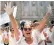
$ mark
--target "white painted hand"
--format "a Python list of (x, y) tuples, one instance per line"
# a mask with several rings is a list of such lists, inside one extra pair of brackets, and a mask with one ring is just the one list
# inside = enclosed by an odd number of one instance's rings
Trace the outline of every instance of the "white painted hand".
[(50, 5), (46, 8), (48, 8), (47, 12), (51, 14), (52, 12), (52, 7)]

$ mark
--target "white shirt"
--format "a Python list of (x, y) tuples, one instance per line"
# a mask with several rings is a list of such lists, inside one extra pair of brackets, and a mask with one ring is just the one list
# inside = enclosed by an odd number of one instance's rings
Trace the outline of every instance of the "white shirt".
[(0, 35), (0, 45), (4, 45), (2, 38), (2, 35)]
[[(17, 43), (16, 39), (14, 39), (16, 38), (11, 36), (11, 32), (9, 30), (9, 45), (16, 45)], [(22, 37), (22, 34), (20, 30), (19, 29), (20, 35), (19, 37)], [(18, 42), (22, 39), (20, 38)]]
[(23, 37), (19, 43), (16, 44), (19, 45), (38, 45), (38, 41), (37, 43), (36, 39), (33, 39), (33, 43), (29, 44), (27, 44), (24, 37)]
[(4, 30), (3, 34), (4, 38), (8, 38), (8, 32)]
[(51, 37), (52, 33), (53, 32), (48, 31), (51, 29), (49, 28), (45, 28), (44, 31), (47, 35), (47, 37)]
[(52, 44), (53, 45), (54, 45), (54, 27), (53, 25), (52, 32), (51, 38)]
[(9, 37), (9, 45), (16, 45), (16, 41), (15, 38), (11, 37)]
[(38, 45), (45, 45), (45, 40), (44, 42), (45, 38), (43, 32), (41, 32), (39, 37), (38, 41), (42, 41), (41, 40), (43, 41)]
[(32, 32), (33, 42), (31, 44), (27, 44), (24, 37), (21, 37), (21, 40), (17, 42), (17, 45), (38, 45), (38, 39), (39, 31), (37, 30), (33, 30)]
[[(52, 41), (52, 35), (53, 29), (51, 33), (50, 30), (49, 32), (50, 28), (46, 28), (45, 27), (44, 32), (48, 35), (46, 36), (50, 38), (48, 39)], [(52, 43), (47, 43), (47, 45), (52, 45)]]

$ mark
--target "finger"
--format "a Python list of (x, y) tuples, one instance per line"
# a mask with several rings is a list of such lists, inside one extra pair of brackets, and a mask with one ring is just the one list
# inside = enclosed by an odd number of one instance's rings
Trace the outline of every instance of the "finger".
[(5, 3), (5, 8), (7, 6)]
[(7, 7), (9, 5), (7, 1)]
[(13, 12), (15, 6), (13, 6), (12, 9)]

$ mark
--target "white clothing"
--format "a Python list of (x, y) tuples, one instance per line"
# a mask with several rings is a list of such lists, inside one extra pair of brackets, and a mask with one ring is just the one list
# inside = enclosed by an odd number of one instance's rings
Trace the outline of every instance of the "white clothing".
[[(44, 32), (48, 35), (46, 36), (50, 38), (48, 39), (52, 41), (52, 35), (53, 33), (52, 34), (53, 31), (52, 29), (52, 32), (48, 31), (51, 29), (49, 28), (45, 28)], [(52, 45), (52, 43), (47, 43), (47, 45)]]
[(52, 32), (51, 38), (52, 44), (53, 45), (54, 45), (54, 27), (53, 25)]
[(16, 45), (16, 41), (13, 37), (9, 37), (9, 45)]
[(4, 45), (2, 38), (2, 35), (0, 35), (0, 45)]
[[(9, 45), (16, 45), (17, 41), (16, 41), (15, 37), (11, 37), (11, 32), (9, 30)], [(20, 30), (19, 29), (20, 35), (19, 37), (22, 37), (22, 34)], [(20, 38), (19, 41), (21, 40)]]
[(31, 35), (33, 39), (33, 43), (29, 44), (27, 44), (24, 37), (22, 37), (20, 41), (17, 42), (17, 45), (38, 45), (38, 41), (39, 31), (37, 30), (33, 30), (32, 33), (32, 35)]
[(45, 40), (44, 42), (45, 38), (43, 32), (41, 32), (38, 40), (41, 41), (42, 39), (42, 42), (38, 45), (45, 45)]
[(9, 32), (5, 31), (3, 33), (4, 38), (8, 39), (6, 38), (8, 38), (8, 33)]

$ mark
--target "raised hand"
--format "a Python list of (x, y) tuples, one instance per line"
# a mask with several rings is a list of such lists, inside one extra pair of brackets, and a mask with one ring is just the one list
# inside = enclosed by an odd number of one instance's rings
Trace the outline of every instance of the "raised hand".
[(47, 13), (50, 13), (51, 15), (52, 11), (52, 7), (50, 5), (46, 8), (48, 8)]
[(8, 4), (7, 2), (7, 6), (5, 3), (5, 7), (4, 10), (9, 14), (7, 15), (11, 15), (13, 12), (14, 7), (11, 7), (11, 2), (9, 2)]

